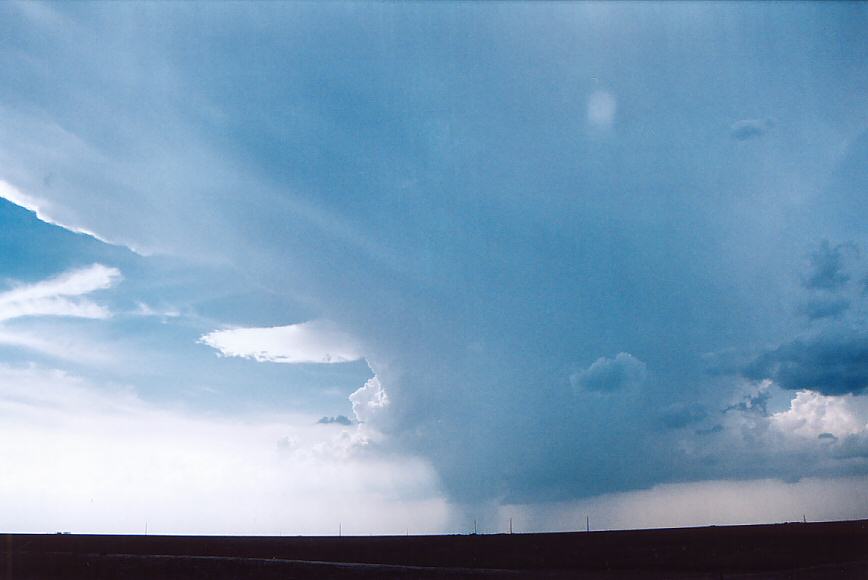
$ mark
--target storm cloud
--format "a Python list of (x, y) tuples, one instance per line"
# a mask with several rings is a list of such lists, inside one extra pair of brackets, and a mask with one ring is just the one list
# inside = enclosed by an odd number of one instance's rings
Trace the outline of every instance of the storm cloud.
[(809, 319), (814, 320), (837, 317), (843, 314), (850, 306), (850, 301), (845, 298), (817, 298), (809, 301), (803, 306), (802, 311)]
[[(372, 445), (426, 458), (453, 502), (549, 501), (641, 488), (667, 481), (793, 476), (804, 444), (776, 463), (776, 439), (759, 437), (771, 408), (738, 408), (739, 388), (768, 380), (790, 392), (808, 388), (828, 395), (864, 392), (868, 383), (868, 338), (857, 328), (807, 335), (803, 325), (835, 324), (858, 309), (798, 311), (811, 293), (839, 293), (851, 285), (847, 246), (816, 239), (864, 241), (864, 202), (853, 176), (868, 164), (865, 119), (851, 104), (862, 98), (868, 47), (851, 33), (868, 25), (865, 11), (850, 5), (544, 5), (455, 5), (219, 4), (205, 10), (188, 4), (44, 5), (47, 19), (12, 4), (0, 5), (1, 56), (17, 67), (0, 67), (0, 175), (43, 219), (179, 263), (225, 269), (219, 284), (202, 284), (217, 295), (229, 283), (246, 287), (233, 312), (197, 316), (211, 326), (182, 336), (219, 348), (221, 365), (260, 364), (313, 373), (307, 366), (328, 361), (329, 373), (364, 357), (376, 375), (338, 388), (345, 415), (383, 433)], [(713, 376), (706, 371), (702, 353), (747, 352), (722, 360)], [(736, 120), (752, 111), (775, 111), (775, 139), (757, 140), (773, 126), (768, 118)], [(256, 402), (278, 400), (245, 382), (245, 395)], [(734, 452), (733, 433), (748, 433), (754, 443)], [(341, 334), (314, 332), (316, 320), (332, 321)], [(324, 394), (312, 421), (337, 403)], [(830, 203), (824, 184), (842, 184)], [(808, 270), (800, 281), (799, 259), (808, 253)]]
[(803, 279), (804, 286), (811, 289), (836, 290), (841, 288), (850, 280), (850, 276), (845, 269), (845, 260), (858, 252), (853, 243), (832, 245), (827, 239), (820, 243), (819, 247), (809, 255), (809, 270)]
[(826, 395), (859, 394), (868, 389), (868, 334), (851, 332), (828, 332), (814, 337), (797, 339), (763, 353), (743, 369), (744, 376), (753, 380), (771, 380), (783, 388), (791, 390), (810, 389)]

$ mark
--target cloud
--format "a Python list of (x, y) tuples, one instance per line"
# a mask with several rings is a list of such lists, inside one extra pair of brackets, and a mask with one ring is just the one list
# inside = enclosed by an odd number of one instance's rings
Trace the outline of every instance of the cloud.
[(758, 118), (754, 119), (744, 119), (736, 122), (730, 127), (731, 136), (736, 139), (742, 141), (760, 137), (772, 129), (775, 124), (773, 119), (767, 118)]
[[(849, 104), (861, 96), (833, 54), (805, 60), (798, 50), (780, 51), (759, 63), (755, 50), (728, 50), (732, 19), (755, 19), (739, 5), (723, 8), (726, 18), (709, 18), (702, 42), (671, 42), (672, 14), (626, 10), (613, 19), (557, 7), (529, 21), (518, 7), (497, 12), (497, 26), (482, 26), (472, 9), (434, 15), (378, 8), (367, 19), (338, 5), (268, 6), (254, 13), (237, 4), (201, 13), (168, 3), (157, 8), (83, 11), (52, 5), (71, 25), (52, 35), (0, 7), (16, 34), (2, 54), (21, 66), (0, 68), (11, 102), (0, 114), (0, 164), (8, 181), (34, 195), (41, 214), (155, 251), (212, 260), (252, 287), (263, 288), (365, 341), (351, 355), (375, 353), (385, 363), (374, 388), (361, 390), (360, 416), (388, 390), (391, 440), (431, 459), (454, 497), (513, 494), (528, 498), (573, 497), (687, 477), (736, 477), (743, 464), (724, 446), (700, 458), (671, 452), (694, 444), (688, 429), (660, 430), (656, 410), (677, 401), (721, 409), (732, 377), (704, 375), (695, 353), (791, 341), (794, 317), (791, 265), (805, 240), (862, 234), (865, 150), (849, 146), (865, 125)], [(736, 155), (713, 137), (721, 115), (744, 105), (728, 78), (768, 79), (752, 106), (800, 122), (791, 145), (760, 159)], [(562, 384), (569, 364), (623, 351), (637, 353), (654, 373), (647, 387), (613, 404), (610, 396), (573, 396)], [(798, 6), (760, 34), (738, 26), (740, 47), (789, 42), (806, 25), (819, 39), (843, 38), (840, 14), (806, 16)], [(343, 349), (286, 348), (275, 332), (265, 337), (225, 334), (225, 356), (320, 361)], [(258, 303), (234, 319), (265, 327), (303, 319), (297, 313)], [(600, 65), (618, 91), (575, 95), (581, 75)], [(424, 128), (450, 126), (448, 156)], [(323, 29), (339, 31), (310, 41), (286, 31)], [(848, 198), (824, 196), (823, 183), (842, 182)], [(419, 42), (407, 44), (387, 29), (417, 31)], [(620, 139), (604, 144), (592, 139), (617, 125)], [(447, 38), (439, 33), (446, 21), (461, 29)], [(843, 148), (848, 148), (849, 172), (838, 171)], [(485, 72), (486, 83), (468, 83), (474, 72)], [(211, 28), (231, 32), (218, 38), (200, 32)], [(31, 103), (29, 119), (15, 103)], [(232, 87), (247, 86), (243, 99)]]
[[(78, 226), (62, 223), (51, 216), (46, 208), (50, 206), (50, 202), (28, 195), (4, 180), (0, 179), (0, 197), (33, 213), (39, 220), (48, 224), (53, 225), (74, 233), (88, 236), (106, 244), (115, 245), (119, 245), (107, 239), (88, 229)], [(127, 247), (135, 253), (142, 253), (131, 247)]]
[(859, 433), (848, 435), (840, 440), (839, 444), (833, 448), (833, 452), (836, 457), (843, 459), (864, 459), (868, 458), (868, 430)]
[(33, 284), (17, 286), (0, 294), (0, 321), (27, 316), (65, 316), (85, 318), (107, 318), (112, 314), (104, 307), (80, 296), (112, 287), (122, 278), (119, 270), (99, 264), (95, 264), (90, 267), (74, 270), (44, 281)]
[(332, 417), (328, 416), (324, 416), (317, 421), (318, 424), (336, 424), (346, 426), (351, 426), (353, 423), (353, 421), (344, 415), (338, 415)]
[(673, 429), (679, 429), (703, 421), (708, 415), (707, 411), (700, 403), (678, 403), (668, 407), (661, 413), (660, 418), (662, 423), (666, 428)]
[(78, 364), (90, 364), (104, 367), (119, 362), (120, 356), (108, 345), (104, 344), (94, 345), (88, 337), (63, 329), (55, 328), (49, 329), (42, 328), (37, 331), (25, 330), (17, 327), (8, 331), (0, 328), (0, 346), (19, 348)]
[(601, 357), (585, 370), (571, 375), (570, 380), (575, 388), (591, 391), (606, 392), (639, 387), (645, 381), (647, 370), (645, 363), (628, 353), (621, 352), (612, 359)]
[(805, 287), (810, 289), (837, 290), (844, 286), (851, 278), (845, 270), (845, 260), (850, 256), (858, 252), (855, 245), (851, 243), (843, 243), (832, 246), (828, 240), (823, 240), (816, 249), (809, 256), (809, 271), (803, 278), (802, 282)]
[(772, 414), (769, 419), (772, 425), (783, 431), (812, 439), (830, 435), (837, 438), (868, 432), (868, 417), (863, 410), (858, 408), (852, 395), (840, 396), (828, 396), (805, 390), (797, 392), (795, 397), (791, 400), (789, 409)]
[(0, 463), (9, 468), (0, 482), (0, 505), (6, 531), (45, 532), (61, 529), (84, 533), (141, 533), (146, 521), (151, 532), (183, 534), (336, 534), (339, 520), (347, 533), (400, 533), (409, 526), (412, 532), (437, 532), (449, 527), (450, 509), (440, 494), (435, 474), (426, 461), (412, 456), (386, 453), (355, 441), (362, 435), (319, 429), (311, 416), (282, 413), (229, 417), (212, 414), (197, 414), (144, 402), (133, 389), (95, 385), (79, 377), (51, 369), (0, 365), (0, 439), (16, 443), (0, 447)]
[(388, 396), (380, 381), (379, 377), (376, 375), (370, 379), (361, 387), (352, 393), (349, 397), (356, 420), (362, 423), (370, 422), (373, 419), (383, 410), (389, 406), (390, 401)]
[(848, 310), (851, 304), (849, 300), (845, 298), (835, 298), (823, 297), (810, 300), (801, 308), (802, 313), (810, 319), (815, 320), (827, 318), (834, 318), (838, 317)]
[(750, 414), (756, 414), (762, 416), (766, 416), (768, 412), (768, 404), (770, 396), (771, 381), (765, 380), (755, 389), (748, 393), (743, 395), (738, 401), (726, 407), (723, 411), (724, 413), (733, 411)]
[(826, 395), (858, 394), (868, 389), (868, 335), (860, 332), (845, 331), (833, 332), (829, 331), (813, 337), (796, 339), (759, 355), (741, 371), (744, 376), (753, 380), (771, 380), (784, 389), (795, 390), (809, 389)]
[(177, 318), (182, 315), (180, 311), (174, 308), (161, 309), (152, 307), (148, 304), (142, 302), (138, 302), (135, 309), (127, 314), (145, 317), (156, 317), (164, 319), (173, 318)]
[(364, 358), (357, 340), (328, 321), (319, 320), (292, 325), (275, 327), (241, 328), (214, 331), (200, 337), (199, 341), (219, 351), (223, 356), (249, 358), (262, 362), (269, 362), (295, 364), (304, 363), (339, 363), (356, 361)]
[(603, 90), (596, 90), (589, 96), (587, 104), (587, 121), (593, 127), (600, 129), (607, 129), (611, 128), (614, 122), (617, 109), (617, 103), (615, 97), (610, 92)]

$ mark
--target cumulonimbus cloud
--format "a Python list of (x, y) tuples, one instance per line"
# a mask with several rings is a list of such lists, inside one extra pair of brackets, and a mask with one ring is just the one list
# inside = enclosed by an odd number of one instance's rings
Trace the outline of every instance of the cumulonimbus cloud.
[[(804, 117), (804, 125), (848, 128), (816, 133), (759, 164), (705, 145), (720, 116), (743, 105), (720, 78), (767, 78), (770, 63), (757, 63), (749, 51), (723, 52), (666, 40), (671, 15), (625, 14), (595, 22), (572, 18), (563, 58), (553, 58), (546, 38), (563, 20), (562, 13), (524, 23), (522, 13), (497, 15), (523, 38), (461, 34), (447, 40), (444, 54), (474, 54), (473, 67), (491, 72), (491, 82), (460, 90), (451, 59), (425, 59), (426, 77), (438, 80), (417, 91), (419, 69), (389, 59), (402, 52), (393, 35), (342, 10), (297, 15), (278, 6), (268, 13), (269, 30), (239, 6), (192, 16), (169, 6), (161, 19), (131, 9), (116, 27), (77, 13), (83, 25), (52, 36), (14, 20), (25, 54), (38, 45), (39, 58), (20, 65), (35, 80), (20, 97), (41, 102), (39, 123), (5, 123), (0, 155), (17, 173), (7, 178), (46, 199), (37, 209), (59, 219), (180, 255), (206, 255), (234, 265), (255, 283), (281, 289), (290, 300), (316, 298), (316, 313), (357, 334), (392, 367), (377, 378), (389, 392), (396, 437), (435, 460), (456, 497), (513, 491), (536, 499), (646, 485), (672, 477), (671, 449), (644, 431), (649, 403), (657, 409), (677, 400), (717, 409), (716, 389), (691, 358), (698, 352), (786, 341), (778, 307), (795, 273), (782, 271), (798, 240), (845, 235), (841, 227), (864, 216), (865, 139), (853, 146), (860, 122), (847, 107), (814, 107), (814, 101), (838, 103), (857, 98), (853, 86), (817, 80), (805, 101), (781, 75), (771, 75), (776, 85), (757, 93), (756, 111), (780, 109), (780, 118)], [(566, 365), (621, 351), (638, 352), (660, 381), (623, 406), (602, 396), (572, 397), (563, 384)], [(302, 23), (346, 32), (292, 48), (298, 82), (282, 84), (278, 100), (269, 82), (250, 85), (252, 108), (213, 80), (246, 74), (244, 38), (255, 32), (262, 79), (285, 77), (286, 60), (270, 58), (287, 42), (285, 28)], [(280, 362), (335, 360), (335, 348), (291, 351), (233, 343), (240, 333), (210, 336), (224, 354)], [(246, 130), (215, 140), (192, 109), (173, 106), (190, 93), (189, 83), (148, 84), (153, 79), (189, 79), (210, 114), (239, 120)], [(576, 104), (573, 80), (593, 62), (612, 63), (611, 91)], [(781, 53), (772, 68), (799, 71), (790, 80), (841, 77), (834, 58), (801, 59)], [(30, 129), (75, 118), (82, 143), (95, 143), (93, 159)], [(358, 114), (346, 115), (346, 101), (309, 94), (325, 66), (357, 99)], [(39, 100), (60, 78), (67, 93), (85, 93), (96, 83), (107, 106), (83, 110), (68, 99)], [(152, 40), (165, 18), (177, 23), (173, 43), (201, 59), (178, 61)], [(383, 20), (392, 28), (439, 34), (435, 20), (409, 12)], [(809, 174), (841, 181), (841, 196), (789, 191)], [(642, 21), (643, 36), (612, 34), (599, 54), (592, 46), (606, 22)], [(728, 471), (714, 472), (707, 461), (683, 477), (739, 476), (724, 447), (714, 457)], [(700, 62), (677, 82), (645, 61), (680, 62)], [(589, 388), (618, 367), (605, 361), (574, 378)], [(834, 39), (840, 23), (831, 16), (809, 21), (817, 38)], [(767, 123), (744, 121), (733, 126), (733, 138), (758, 137)], [(808, 22), (795, 12), (772, 32), (782, 38)], [(196, 33), (214, 27), (231, 29), (241, 45)], [(557, 90), (532, 90), (542, 74), (569, 81)], [(611, 136), (603, 148), (570, 129), (583, 121), (590, 134)], [(95, 25), (117, 49), (107, 56), (91, 33)], [(434, 125), (450, 128), (440, 148), (430, 136)], [(710, 25), (708, 38), (727, 39), (733, 31)], [(49, 170), (60, 176), (55, 188), (38, 188)], [(770, 42), (766, 31), (758, 38), (744, 37), (748, 47)], [(689, 429), (663, 431), (662, 437), (687, 437)], [(140, 65), (131, 77), (122, 67), (130, 58)], [(748, 191), (763, 192), (759, 206), (749, 202)], [(91, 65), (72, 75), (71, 59)], [(65, 159), (43, 158), (49, 150), (64, 151)], [(467, 466), (493, 476), (469, 478)], [(527, 66), (515, 67), (517, 45)], [(348, 61), (346, 49), (365, 57)], [(299, 114), (284, 115), (288, 101)], [(691, 421), (691, 412), (669, 422)], [(468, 12), (467, 27), (480, 28)]]

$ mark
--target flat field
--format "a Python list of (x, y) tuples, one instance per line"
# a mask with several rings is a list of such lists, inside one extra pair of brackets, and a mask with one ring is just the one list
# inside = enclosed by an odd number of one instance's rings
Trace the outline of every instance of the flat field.
[(71, 535), (3, 534), (0, 573), (4, 580), (94, 579), (99, 580), (262, 579), (351, 579), (474, 578), (557, 579), (692, 578), (810, 579), (839, 578), (868, 579), (868, 520), (857, 521), (576, 533), (423, 536), (337, 537), (246, 537)]

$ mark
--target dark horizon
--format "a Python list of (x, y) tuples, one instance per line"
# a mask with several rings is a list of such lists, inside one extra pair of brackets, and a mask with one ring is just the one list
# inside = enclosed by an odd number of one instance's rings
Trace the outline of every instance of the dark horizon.
[(16, 565), (16, 579), (90, 578), (78, 574), (123, 574), (131, 580), (165, 572), (165, 577), (192, 578), (207, 572), (211, 578), (360, 578), (438, 578), (442, 577), (483, 578), (569, 578), (581, 573), (582, 577), (653, 578), (661, 577), (678, 578), (742, 578), (762, 571), (766, 578), (856, 578), (868, 570), (868, 519), (849, 522), (796, 523), (647, 530), (524, 534), (471, 534), (434, 536), (344, 537), (233, 537), (34, 535), (2, 535), (5, 547), (4, 565)]

